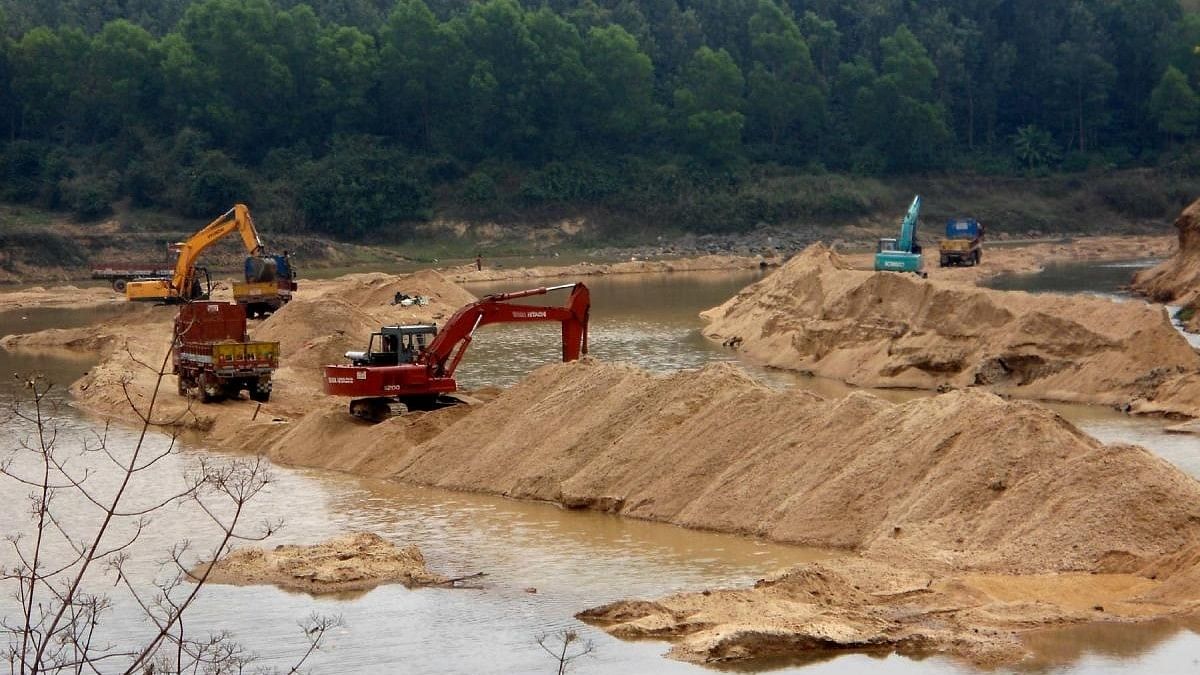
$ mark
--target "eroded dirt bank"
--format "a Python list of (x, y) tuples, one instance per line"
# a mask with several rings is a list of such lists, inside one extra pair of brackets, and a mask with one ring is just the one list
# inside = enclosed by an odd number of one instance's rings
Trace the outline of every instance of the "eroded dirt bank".
[(705, 335), (770, 366), (810, 372), (863, 386), (932, 389), (981, 385), (998, 392), (1029, 398), (1112, 405), (1140, 412), (1200, 416), (1200, 357), (1171, 325), (1164, 308), (1138, 301), (1118, 302), (1103, 298), (997, 291), (944, 280), (858, 270), (839, 255), (816, 244), (774, 273), (701, 316), (708, 320)]
[(207, 573), (207, 583), (240, 585), (269, 584), (316, 595), (320, 594), (368, 590), (382, 584), (400, 583), (408, 587), (435, 585), (447, 582), (446, 578), (428, 570), (422, 552), (414, 545), (401, 547), (373, 533), (352, 533), (310, 546), (282, 545), (266, 550), (252, 546), (237, 549), (213, 563), (203, 564), (190, 571), (191, 576), (198, 579)]
[(1134, 277), (1133, 288), (1158, 302), (1184, 306), (1190, 309), (1190, 315), (1185, 324), (1190, 331), (1200, 331), (1200, 298), (1200, 199), (1183, 211), (1174, 224), (1178, 232), (1178, 247), (1175, 255), (1152, 269), (1141, 271)]

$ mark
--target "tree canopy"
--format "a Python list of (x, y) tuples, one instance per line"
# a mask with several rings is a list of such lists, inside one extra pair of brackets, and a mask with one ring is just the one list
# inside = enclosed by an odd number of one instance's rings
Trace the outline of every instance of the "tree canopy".
[[(755, 165), (874, 175), (957, 170), (1011, 173), (1079, 167), (1152, 165), (1193, 146), (1200, 126), (1199, 18), (1175, 0), (838, 0), (310, 0), (0, 0), (0, 172), (15, 178), (0, 188), (0, 197), (93, 213), (119, 198), (198, 215), (231, 190), (246, 189), (295, 216), (299, 226), (351, 235), (430, 215), (433, 193), (448, 190), (482, 206), (504, 197), (539, 204), (639, 193), (680, 180), (719, 181)], [(354, 215), (354, 227), (331, 224), (342, 209)], [(593, 183), (586, 191), (557, 187)]]

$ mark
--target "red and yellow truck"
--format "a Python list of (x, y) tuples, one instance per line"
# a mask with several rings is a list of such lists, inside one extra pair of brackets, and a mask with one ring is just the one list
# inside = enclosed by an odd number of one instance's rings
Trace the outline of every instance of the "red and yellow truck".
[(251, 341), (247, 333), (247, 317), (245, 306), (224, 302), (200, 301), (181, 305), (175, 321), (175, 336), (172, 356), (174, 373), (178, 376), (178, 390), (180, 395), (197, 398), (203, 403), (239, 397), (242, 390), (247, 390), (252, 401), (267, 402), (272, 389), (272, 375), (278, 364), (280, 350), (278, 342)]

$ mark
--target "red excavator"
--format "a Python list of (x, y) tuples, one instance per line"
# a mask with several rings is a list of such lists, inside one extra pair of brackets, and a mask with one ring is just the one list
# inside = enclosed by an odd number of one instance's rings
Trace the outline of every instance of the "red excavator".
[[(350, 414), (371, 421), (381, 421), (391, 414), (391, 403), (398, 400), (409, 410), (429, 410), (460, 402), (449, 395), (457, 390), (454, 373), (472, 340), (475, 330), (484, 325), (498, 323), (558, 321), (562, 326), (563, 361), (572, 361), (587, 353), (587, 335), (591, 295), (584, 284), (576, 283), (487, 296), (458, 310), (439, 332), (434, 324), (386, 326), (372, 335), (366, 352), (346, 352), (351, 365), (330, 365), (325, 367), (324, 391), (329, 395), (352, 397)], [(571, 288), (566, 306), (548, 307), (515, 304), (507, 301)]]

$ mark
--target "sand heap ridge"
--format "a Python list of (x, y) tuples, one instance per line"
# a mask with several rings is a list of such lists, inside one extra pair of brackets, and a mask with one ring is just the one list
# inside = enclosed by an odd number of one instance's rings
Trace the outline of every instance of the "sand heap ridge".
[(854, 549), (890, 559), (1009, 572), (1130, 569), (1178, 549), (1200, 530), (1200, 484), (1142, 448), (1103, 445), (1053, 413), (1032, 403), (1010, 402), (981, 391), (956, 392), (896, 405), (864, 393), (831, 402), (803, 392), (770, 390), (727, 363), (660, 378), (631, 367), (585, 361), (545, 367), (411, 451), (393, 476), (405, 481), (557, 502), (694, 527), (757, 535), (779, 541)]
[[(1190, 307), (1194, 310), (1200, 308), (1200, 199), (1190, 205), (1179, 215), (1174, 224), (1178, 232), (1178, 250), (1174, 256), (1153, 268), (1139, 272), (1134, 276), (1133, 288), (1158, 302), (1168, 303)], [(1187, 328), (1194, 332), (1200, 331), (1200, 312), (1195, 312), (1187, 323)]]
[(1163, 308), (1135, 301), (1119, 302), (1102, 298), (998, 291), (903, 274), (853, 270), (838, 254), (816, 244), (771, 275), (703, 315), (709, 322), (704, 334), (771, 366), (814, 373), (863, 386), (933, 389), (979, 385), (1020, 397), (1127, 406), (1139, 411), (1200, 416), (1200, 357), (1175, 330)]
[(310, 546), (280, 545), (269, 551), (253, 547), (237, 549), (212, 564), (203, 564), (190, 572), (192, 577), (199, 577), (208, 569), (208, 583), (243, 585), (268, 584), (314, 594), (367, 590), (386, 583), (401, 583), (408, 587), (442, 584), (447, 578), (427, 570), (422, 552), (414, 545), (399, 547), (373, 533), (352, 533)]

